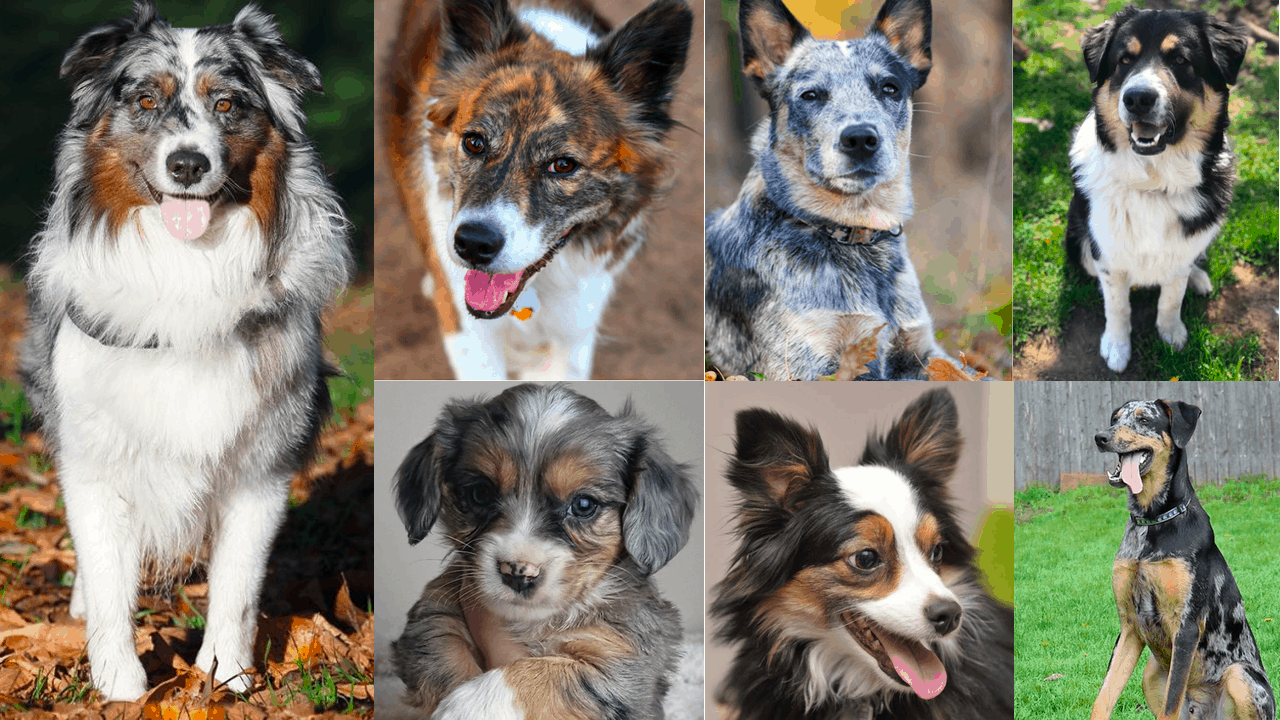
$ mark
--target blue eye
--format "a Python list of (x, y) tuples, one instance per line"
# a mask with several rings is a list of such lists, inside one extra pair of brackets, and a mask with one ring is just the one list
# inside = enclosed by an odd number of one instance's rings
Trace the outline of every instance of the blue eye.
[(580, 518), (589, 518), (595, 515), (599, 508), (599, 503), (591, 497), (585, 496), (579, 496), (570, 501), (569, 512), (574, 516)]

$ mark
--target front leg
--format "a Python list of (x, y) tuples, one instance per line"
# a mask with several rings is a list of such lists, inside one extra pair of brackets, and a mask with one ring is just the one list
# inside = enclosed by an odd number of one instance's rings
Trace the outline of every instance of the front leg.
[(538, 367), (527, 369), (520, 374), (522, 380), (590, 380), (594, 355), (602, 318), (615, 285), (612, 275), (601, 272), (581, 278), (567, 287), (557, 285), (539, 286), (540, 315), (535, 320), (545, 331), (550, 341), (551, 355)]
[(457, 599), (462, 592), (463, 576), (459, 569), (452, 567), (425, 587), (422, 595), (409, 612), (404, 632), (392, 645), (393, 662), (398, 675), (405, 683), (408, 692), (407, 703), (421, 708), (428, 717), (443, 699), (460, 686), (482, 674), (482, 659)]
[(505, 317), (487, 320), (473, 318), (469, 314), (462, 318), (457, 332), (443, 334), (443, 342), (450, 365), (457, 380), (504, 380), (508, 378), (502, 340), (503, 326), (513, 320)]
[(1100, 353), (1111, 370), (1118, 373), (1126, 368), (1131, 355), (1130, 336), (1130, 310), (1128, 276), (1126, 272), (1115, 270), (1106, 270), (1099, 268), (1099, 281), (1104, 300), (1106, 323), (1100, 344)]
[(1175, 350), (1180, 350), (1185, 345), (1188, 334), (1180, 316), (1182, 304), (1188, 282), (1188, 274), (1182, 273), (1162, 284), (1158, 303), (1157, 328), (1161, 338)]
[(1178, 720), (1181, 716), (1193, 658), (1201, 639), (1201, 630), (1198, 618), (1185, 615), (1174, 639), (1171, 664), (1168, 676), (1168, 684), (1162, 709), (1158, 714), (1159, 720)]
[(1134, 670), (1145, 645), (1134, 629), (1127, 623), (1123, 625), (1112, 655), (1103, 684), (1092, 708), (1090, 720), (1108, 720), (1117, 702)]

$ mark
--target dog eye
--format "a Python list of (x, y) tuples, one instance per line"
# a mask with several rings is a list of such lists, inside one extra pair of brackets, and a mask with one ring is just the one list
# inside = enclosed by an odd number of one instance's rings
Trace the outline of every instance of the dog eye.
[(479, 482), (471, 485), (464, 490), (464, 496), (469, 504), (477, 508), (485, 508), (492, 504), (495, 499), (495, 493), (493, 487), (486, 482)]
[(1175, 59), (1175, 63), (1179, 65), (1186, 65), (1188, 61), (1185, 57), (1181, 56), (1177, 56)]
[(886, 95), (891, 97), (895, 97), (898, 93), (899, 89), (896, 84), (890, 83), (885, 83), (881, 89), (882, 93)]
[(930, 554), (930, 563), (936, 564), (941, 561), (943, 552), (942, 543), (934, 546)]
[(815, 90), (807, 90), (800, 95), (800, 99), (807, 101), (817, 101), (820, 97), (820, 93)]
[(571, 158), (563, 157), (552, 161), (546, 168), (547, 172), (556, 175), (566, 175), (571, 173), (578, 168), (578, 163)]
[(158, 101), (153, 96), (145, 95), (138, 100), (138, 106), (145, 110), (155, 110), (158, 106)]
[(855, 568), (866, 571), (874, 569), (881, 564), (880, 557), (876, 551), (869, 549), (864, 549), (854, 554), (851, 561)]
[(231, 110), (232, 104), (232, 100), (225, 98), (217, 100), (214, 106), (215, 111), (219, 113), (225, 113)]
[(478, 155), (484, 152), (487, 146), (483, 137), (474, 133), (464, 135), (462, 142), (463, 149), (468, 153), (472, 155)]
[(1121, 56), (1120, 62), (1125, 65), (1129, 65), (1131, 61), (1131, 57), (1127, 54)]
[(573, 516), (584, 519), (594, 516), (598, 510), (599, 506), (598, 502), (593, 498), (586, 496), (579, 496), (570, 501), (569, 511)]

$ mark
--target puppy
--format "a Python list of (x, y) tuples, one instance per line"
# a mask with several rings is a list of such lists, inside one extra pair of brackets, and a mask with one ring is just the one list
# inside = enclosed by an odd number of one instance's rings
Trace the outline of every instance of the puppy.
[(446, 571), (428, 584), (409, 614), (404, 634), (392, 644), (394, 665), (409, 690), (408, 701), (436, 720), (475, 718), (663, 718), (662, 701), (677, 660), (681, 628), (676, 609), (659, 595), (649, 578), (685, 545), (698, 496), (687, 469), (667, 456), (656, 435), (627, 405), (617, 417), (563, 386), (526, 384), (510, 389), (489, 401), (454, 401), (443, 410), (432, 434), (408, 453), (394, 479), (397, 507), (412, 544), (423, 540), (438, 519), (453, 552)]
[(992, 599), (979, 583), (973, 548), (957, 523), (946, 483), (956, 468), (961, 446), (955, 402), (945, 390), (935, 390), (914, 401), (884, 437), (870, 436), (858, 465), (832, 470), (817, 432), (765, 409), (745, 410), (736, 416), (735, 452), (727, 477), (740, 495), (736, 528), (740, 543), (725, 578), (715, 587), (711, 613), (718, 621), (717, 638), (736, 645), (736, 656), (716, 699), (734, 720), (868, 720), (872, 718), (992, 719), (1013, 717), (1013, 618), (1011, 610)]
[(1099, 279), (1107, 319), (1099, 350), (1111, 371), (1122, 372), (1131, 356), (1129, 291), (1132, 286), (1160, 286), (1156, 327), (1162, 340), (1177, 350), (1183, 348), (1188, 335), (1179, 313), (1188, 282), (1201, 295), (1213, 290), (1207, 273), (1196, 264), (1222, 228), (1233, 193), (1234, 157), (1227, 140), (1229, 85), (1234, 84), (1248, 45), (1240, 30), (1200, 11), (1142, 10), (1128, 6), (1105, 23), (1086, 32), (1081, 45), (1090, 80), (1094, 84), (1092, 109), (1076, 130), (1070, 152), (1075, 191), (1069, 208), (1065, 238), (1069, 257), (1077, 258), (1087, 273)]
[(448, 359), (457, 379), (506, 379), (509, 367), (524, 371), (524, 379), (589, 379), (600, 321), (617, 279), (643, 243), (646, 211), (664, 183), (668, 132), (675, 122), (668, 112), (675, 83), (684, 68), (693, 17), (684, 0), (657, 0), (614, 31), (585, 0), (446, 0), (407, 4), (393, 61), (391, 102), (386, 109), (388, 152), (400, 196), (428, 270), (422, 289), (436, 307)]
[(72, 83), (72, 114), (58, 142), (53, 195), (43, 229), (33, 242), (28, 333), (21, 358), (24, 384), (56, 463), (78, 562), (70, 613), (87, 621), (88, 655), (94, 684), (105, 700), (135, 700), (147, 689), (145, 672), (135, 652), (133, 615), (143, 560), (168, 571), (208, 539), (212, 543), (207, 629), (195, 664), (237, 692), (249, 689), (258, 598), (273, 538), (284, 516), (291, 476), (304, 464), (330, 408), (320, 333), (321, 311), (346, 280), (350, 261), (341, 206), (303, 129), (302, 97), (321, 88), (321, 75), (311, 63), (285, 45), (272, 18), (248, 5), (229, 24), (178, 30), (159, 18), (151, 2), (140, 1), (131, 16), (95, 28), (76, 41), (63, 60), (60, 74)]

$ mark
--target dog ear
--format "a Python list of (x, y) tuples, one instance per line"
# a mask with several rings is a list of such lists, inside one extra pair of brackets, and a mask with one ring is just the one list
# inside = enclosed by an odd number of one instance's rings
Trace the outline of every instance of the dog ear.
[[(956, 468), (963, 442), (958, 430), (958, 412), (954, 400), (948, 390), (936, 389), (924, 394), (911, 403), (885, 436), (880, 449), (889, 459), (899, 460), (929, 476), (945, 479), (949, 478)], [(864, 454), (863, 464), (867, 462), (866, 456), (873, 452), (874, 443), (870, 442)]]
[(598, 61), (606, 75), (622, 93), (642, 107), (641, 122), (660, 131), (667, 131), (673, 123), (667, 112), (676, 82), (685, 66), (693, 19), (692, 13), (684, 0), (656, 0), (602, 40), (588, 55)]
[[(689, 475), (689, 468), (673, 460), (658, 443), (651, 429), (642, 430), (632, 442), (628, 460), (629, 483), (627, 500), (622, 519), (624, 544), (628, 552), (646, 575), (654, 573), (669, 562), (686, 544), (699, 494)], [(621, 415), (629, 415), (629, 405)]]
[(829, 461), (820, 436), (814, 428), (806, 428), (794, 421), (771, 411), (757, 408), (742, 411), (736, 414), (735, 453), (728, 479), (742, 493), (745, 507), (764, 505), (769, 508), (794, 509), (793, 502), (799, 491), (813, 479), (829, 471)]
[(133, 35), (146, 31), (158, 18), (156, 9), (150, 0), (141, 0), (134, 4), (132, 17), (115, 20), (93, 29), (77, 39), (65, 55), (60, 67), (59, 78), (71, 80), (73, 88), (72, 100), (73, 108), (71, 121), (74, 126), (81, 126), (98, 118), (112, 98), (115, 82), (97, 82), (98, 75), (111, 65), (120, 47)]
[(1127, 6), (1099, 26), (1087, 29), (1081, 42), (1082, 52), (1091, 83), (1097, 84), (1111, 75), (1112, 69), (1108, 59), (1112, 40), (1117, 29), (1140, 12), (1136, 7)]
[(441, 497), (441, 483), (439, 461), (436, 457), (437, 433), (433, 433), (410, 450), (395, 473), (393, 489), (398, 514), (408, 533), (410, 545), (414, 545), (426, 538), (435, 522), (439, 510)]
[(925, 82), (932, 66), (931, 51), (931, 9), (930, 0), (886, 0), (872, 25), (873, 30), (886, 38), (893, 50), (918, 72), (914, 89), (919, 89)]
[(742, 62), (743, 72), (752, 78), (761, 94), (768, 98), (773, 77), (778, 67), (783, 64), (794, 46), (810, 36), (809, 32), (792, 14), (781, 0), (739, 0), (739, 34), (742, 47)]
[(1205, 15), (1204, 28), (1212, 62), (1228, 85), (1234, 85), (1248, 48), (1247, 39), (1236, 26), (1223, 21), (1212, 15)]
[(1176, 447), (1185, 448), (1195, 430), (1201, 410), (1196, 406), (1179, 401), (1157, 400), (1159, 404), (1169, 418), (1171, 436)]
[(269, 113), (277, 126), (292, 140), (301, 137), (307, 118), (301, 106), (302, 99), (307, 92), (323, 93), (322, 76), (314, 64), (286, 45), (274, 18), (253, 4), (248, 4), (239, 11), (232, 23), (233, 30), (242, 37), (257, 56), (258, 61), (261, 65), (261, 90), (266, 100)]
[(506, 45), (527, 38), (527, 33), (517, 21), (508, 0), (443, 0), (444, 31), (442, 40), (441, 70), (449, 70), (459, 64), (495, 51)]

